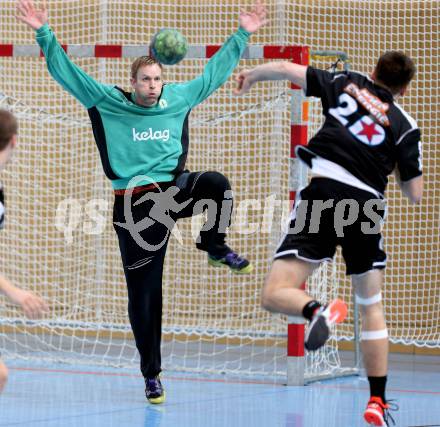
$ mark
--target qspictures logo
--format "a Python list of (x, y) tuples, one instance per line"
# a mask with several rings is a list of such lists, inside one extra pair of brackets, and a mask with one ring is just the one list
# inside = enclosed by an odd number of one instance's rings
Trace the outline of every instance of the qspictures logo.
[(134, 143), (139, 141), (160, 140), (164, 142), (169, 141), (170, 137), (170, 129), (158, 130), (153, 130), (153, 128), (149, 128), (145, 130), (140, 130), (139, 132), (136, 128), (132, 128), (132, 134)]

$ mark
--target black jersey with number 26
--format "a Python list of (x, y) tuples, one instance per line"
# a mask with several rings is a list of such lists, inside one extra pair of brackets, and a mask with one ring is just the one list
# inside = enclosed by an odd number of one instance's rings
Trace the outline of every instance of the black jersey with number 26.
[(392, 94), (386, 89), (376, 84), (366, 76), (355, 72), (332, 73), (308, 66), (306, 95), (318, 97), (321, 99), (325, 121), (323, 125), (307, 146), (308, 150), (316, 155), (340, 166), (367, 185), (383, 194), (388, 181), (387, 176), (397, 167), (403, 182), (422, 175), (421, 162), (420, 131), (416, 123), (401, 107), (394, 102)]

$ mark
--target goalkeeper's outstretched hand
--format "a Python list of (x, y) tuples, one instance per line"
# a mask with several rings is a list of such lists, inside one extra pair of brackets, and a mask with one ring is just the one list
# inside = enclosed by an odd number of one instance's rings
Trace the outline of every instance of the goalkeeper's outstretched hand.
[(42, 27), (47, 21), (47, 10), (46, 1), (43, 1), (40, 8), (36, 8), (32, 0), (18, 0), (17, 5), (17, 12), (15, 16), (19, 20), (23, 22), (33, 29), (36, 30)]
[(253, 9), (249, 11), (241, 10), (239, 18), (239, 23), (242, 28), (250, 33), (257, 31), (261, 27), (267, 23), (266, 17), (267, 13), (265, 6), (259, 1), (257, 1), (254, 6)]

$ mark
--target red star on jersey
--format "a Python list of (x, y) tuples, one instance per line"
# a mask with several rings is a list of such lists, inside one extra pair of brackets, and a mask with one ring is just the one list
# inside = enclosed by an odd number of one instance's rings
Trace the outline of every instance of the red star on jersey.
[(376, 130), (375, 126), (376, 126), (374, 122), (370, 124), (368, 124), (363, 121), (361, 121), (362, 126), (363, 128), (358, 134), (359, 136), (363, 135), (367, 137), (370, 144), (372, 140), (374, 135), (380, 135), (381, 133)]

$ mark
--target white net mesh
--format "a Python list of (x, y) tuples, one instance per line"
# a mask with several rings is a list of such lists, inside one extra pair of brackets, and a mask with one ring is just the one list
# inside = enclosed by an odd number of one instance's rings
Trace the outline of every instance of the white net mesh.
[[(50, 314), (41, 322), (24, 322), (20, 312), (0, 299), (0, 346), (4, 356), (133, 366), (138, 360), (127, 318), (125, 285), (116, 239), (111, 224), (112, 194), (110, 183), (104, 178), (86, 111), (49, 77), (43, 60), (36, 58), (0, 58), (0, 72), (4, 79), (2, 102), (19, 115), (20, 138), (14, 161), (1, 176), (6, 190), (6, 229), (1, 232), (2, 272), (18, 285), (38, 292), (50, 302)], [(231, 81), (191, 114), (189, 169), (194, 170), (219, 170), (229, 177), (236, 196), (236, 214), (229, 235), (230, 246), (254, 261), (256, 273), (246, 278), (207, 268), (206, 257), (194, 248), (191, 219), (178, 223), (185, 244), (181, 246), (173, 237), (167, 255), (164, 277), (164, 368), (278, 376), (285, 374), (285, 318), (264, 313), (259, 304), (260, 290), (281, 231), (282, 207), (276, 209), (273, 218), (267, 208), (272, 198), (288, 199), (289, 115), (286, 83), (264, 83), (243, 99), (231, 96)], [(434, 40), (439, 26), (433, 19), (439, 7), (430, 2), (381, 2), (380, 14), (374, 1), (276, 2), (269, 4), (271, 23), (252, 39), (250, 43), (308, 45), (313, 49), (339, 49), (348, 52), (353, 68), (367, 71), (381, 51), (387, 48), (403, 48), (418, 62), (419, 75), (404, 104), (423, 129), (425, 148), (424, 161), (429, 194), (420, 208), (408, 207), (392, 183), (389, 193), (390, 211), (387, 227), (387, 248), (390, 259), (385, 296), (393, 340), (439, 346), (438, 252), (439, 248), (438, 210), (440, 194), (434, 186), (439, 155), (433, 144), (438, 137), (438, 87), (429, 88), (430, 83), (438, 81), (438, 47), (421, 53), (420, 46), (427, 36)], [(138, 1), (70, 1), (49, 1), (51, 25), (61, 43), (84, 44), (109, 43), (128, 45), (146, 44), (159, 27), (174, 27), (183, 32), (191, 44), (219, 44), (236, 29), (239, 9), (249, 4), (225, 2), (144, 2), (141, 9)], [(99, 81), (127, 88), (131, 59), (74, 59), (76, 63)], [(33, 33), (14, 20), (14, 2), (0, 0), (0, 15), (4, 43), (34, 44)], [(324, 267), (309, 288), (325, 299), (338, 293), (350, 301), (350, 288), (346, 284), (336, 287), (340, 264)], [(198, 76), (206, 60), (187, 60), (164, 71), (167, 81), (182, 81)], [(329, 347), (308, 360), (310, 373), (340, 365), (334, 341)], [(98, 199), (104, 220), (101, 232), (92, 235), (90, 226), (96, 222), (88, 213)], [(362, 33), (378, 34), (376, 44), (361, 45), (358, 15), (363, 18)], [(64, 222), (75, 226), (63, 233), (57, 211), (69, 213)], [(351, 339), (353, 329), (347, 325), (338, 334)], [(242, 202), (254, 198), (254, 204), (246, 211)], [(242, 64), (251, 67), (262, 61), (252, 60)], [(417, 13), (418, 20), (402, 19)], [(398, 8), (390, 8), (388, 3), (400, 3)], [(320, 119), (312, 114), (315, 126)], [(256, 223), (260, 231), (251, 230)]]

